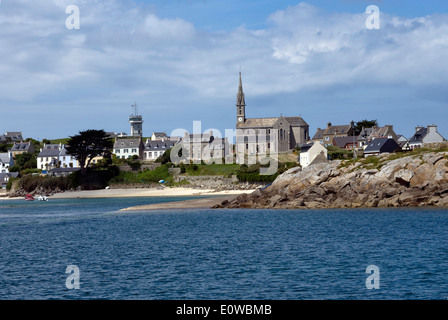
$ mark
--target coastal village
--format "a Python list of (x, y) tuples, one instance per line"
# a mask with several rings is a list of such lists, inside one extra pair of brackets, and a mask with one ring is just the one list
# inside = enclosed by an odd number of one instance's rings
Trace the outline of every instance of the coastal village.
[[(123, 162), (131, 159), (139, 163), (138, 170), (153, 170), (162, 156), (176, 146), (181, 146), (185, 151), (183, 157), (183, 163), (202, 163), (206, 159), (235, 159), (236, 155), (254, 156), (278, 154), (294, 164), (288, 166), (305, 168), (314, 164), (331, 162), (333, 160), (348, 158), (362, 158), (387, 154), (411, 152), (426, 145), (447, 141), (439, 132), (436, 123), (416, 127), (413, 136), (406, 137), (395, 131), (392, 124), (378, 126), (375, 120), (365, 127), (359, 125), (370, 121), (355, 123), (352, 119), (345, 124), (335, 124), (328, 122), (325, 127), (317, 129), (312, 136), (309, 131), (309, 125), (302, 117), (298, 115), (257, 118), (247, 118), (245, 96), (240, 71), (236, 103), (236, 113), (235, 138), (232, 142), (226, 137), (215, 136), (212, 131), (199, 134), (186, 132), (183, 136), (170, 136), (165, 132), (152, 132), (151, 136), (144, 139), (143, 128), (143, 115), (138, 112), (137, 104), (133, 104), (133, 112), (129, 115), (130, 134), (113, 132), (107, 132), (107, 136), (114, 141), (112, 150), (107, 150), (113, 159)], [(0, 190), (6, 195), (10, 180), (17, 179), (28, 172), (17, 166), (17, 156), (25, 154), (31, 155), (29, 159), (35, 158), (35, 162), (28, 162), (26, 169), (35, 175), (58, 177), (69, 175), (80, 171), (80, 164), (76, 156), (68, 152), (66, 142), (38, 141), (23, 136), (23, 131), (6, 132), (0, 136), (0, 145), (3, 149), (0, 155)], [(93, 167), (104, 160), (105, 154), (93, 157), (90, 163)], [(120, 170), (131, 171), (136, 169), (122, 164)], [(245, 157), (236, 159), (237, 165), (244, 165)], [(239, 181), (233, 177), (233, 183)]]

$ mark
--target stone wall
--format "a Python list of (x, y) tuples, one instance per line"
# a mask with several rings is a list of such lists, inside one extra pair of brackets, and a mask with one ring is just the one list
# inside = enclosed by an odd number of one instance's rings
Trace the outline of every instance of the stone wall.
[(174, 182), (178, 182), (185, 181), (189, 182), (189, 185), (193, 187), (195, 186), (199, 186), (207, 188), (213, 188), (220, 187), (224, 185), (230, 185), (238, 183), (238, 179), (234, 176), (228, 178), (222, 175), (210, 176), (194, 176), (174, 175)]

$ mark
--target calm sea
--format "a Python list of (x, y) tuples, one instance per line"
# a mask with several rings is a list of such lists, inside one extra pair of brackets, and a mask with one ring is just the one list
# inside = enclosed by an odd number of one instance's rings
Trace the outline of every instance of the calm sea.
[[(330, 299), (448, 299), (448, 209), (367, 209), (337, 210), (192, 210), (137, 212), (118, 212), (120, 208), (164, 201), (181, 200), (186, 198), (119, 198), (115, 199), (89, 199), (53, 200), (46, 202), (0, 201), (0, 299), (271, 299), (275, 300)], [(76, 266), (79, 273), (66, 273), (67, 266)], [(375, 266), (373, 273), (366, 272), (367, 266)], [(79, 289), (68, 289), (75, 284), (79, 279)]]

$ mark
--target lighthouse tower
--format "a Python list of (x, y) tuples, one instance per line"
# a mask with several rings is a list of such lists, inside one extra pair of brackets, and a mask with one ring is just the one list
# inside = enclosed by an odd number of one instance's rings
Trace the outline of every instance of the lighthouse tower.
[(143, 136), (142, 131), (142, 126), (143, 122), (142, 117), (143, 116), (138, 113), (137, 105), (135, 102), (133, 106), (132, 104), (133, 112), (129, 117), (129, 122), (131, 125), (131, 136), (136, 137), (141, 137)]

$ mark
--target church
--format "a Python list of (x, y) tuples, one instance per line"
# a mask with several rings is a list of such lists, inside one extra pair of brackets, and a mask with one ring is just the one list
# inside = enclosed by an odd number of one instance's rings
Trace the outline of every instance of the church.
[[(285, 117), (281, 114), (280, 117), (258, 118), (246, 118), (246, 112), (245, 95), (243, 91), (241, 72), (239, 74), (239, 86), (237, 95), (236, 112), (236, 130), (237, 128), (236, 142), (237, 152), (249, 154), (253, 154), (275, 152), (286, 152), (291, 150), (298, 146), (306, 143), (309, 139), (309, 126), (300, 116), (292, 117)], [(265, 135), (266, 139), (259, 137)], [(272, 147), (275, 142), (275, 149)]]

